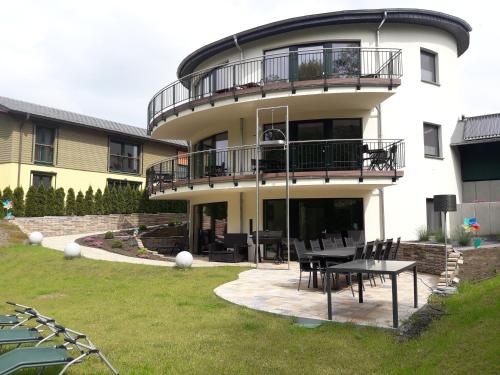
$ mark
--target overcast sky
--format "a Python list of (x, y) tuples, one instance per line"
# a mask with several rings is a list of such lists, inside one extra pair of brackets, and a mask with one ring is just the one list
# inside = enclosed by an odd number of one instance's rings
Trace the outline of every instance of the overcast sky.
[(233, 1), (204, 0), (162, 1), (89, 0), (83, 1), (49, 1), (0, 0), (2, 15), (0, 25), (0, 96), (6, 96), (138, 126), (145, 127), (147, 102), (157, 90), (176, 79), (175, 73), (179, 62), (189, 53), (205, 44), (235, 33), (270, 22), (296, 16), (350, 9), (397, 7), (415, 7), (442, 11), (465, 19), (473, 27), (470, 49), (459, 59), (462, 82), (462, 113), (468, 116), (500, 111), (498, 100), (500, 49), (498, 45), (498, 13), (500, 6), (491, 1), (411, 1), (261, 0)]

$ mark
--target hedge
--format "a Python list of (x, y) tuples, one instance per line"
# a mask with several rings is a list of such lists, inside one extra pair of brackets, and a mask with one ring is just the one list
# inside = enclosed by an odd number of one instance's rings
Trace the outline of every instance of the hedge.
[[(18, 217), (79, 215), (104, 214), (155, 213), (185, 213), (187, 209), (187, 201), (149, 200), (147, 190), (138, 190), (131, 187), (115, 187), (111, 189), (107, 187), (102, 191), (98, 188), (95, 193), (90, 185), (84, 194), (81, 190), (75, 195), (74, 189), (70, 188), (66, 194), (63, 188), (55, 189), (51, 187), (47, 188), (43, 186), (37, 188), (31, 185), (25, 196), (22, 188), (18, 187), (12, 192), (10, 186), (0, 191), (0, 198), (13, 200), (13, 214)], [(1, 210), (0, 219), (5, 213)]]

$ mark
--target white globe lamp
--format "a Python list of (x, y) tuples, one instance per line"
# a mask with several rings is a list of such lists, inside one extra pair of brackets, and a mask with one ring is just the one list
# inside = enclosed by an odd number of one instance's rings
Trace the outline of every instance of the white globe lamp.
[(178, 253), (175, 259), (176, 266), (183, 269), (191, 267), (191, 266), (193, 262), (193, 257), (191, 253), (187, 251), (180, 251), (182, 252)]
[(81, 253), (80, 245), (74, 242), (72, 242), (67, 244), (66, 244), (64, 248), (64, 256), (68, 259), (72, 259), (78, 257), (80, 257)]
[(40, 245), (43, 239), (43, 234), (40, 232), (36, 231), (29, 234), (28, 238), (31, 245)]

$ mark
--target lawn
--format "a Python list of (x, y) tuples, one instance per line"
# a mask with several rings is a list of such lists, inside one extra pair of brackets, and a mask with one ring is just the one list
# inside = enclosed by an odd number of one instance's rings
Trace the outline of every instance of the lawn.
[[(325, 324), (315, 330), (296, 326), (292, 320), (235, 306), (216, 297), (213, 293), (214, 287), (236, 278), (241, 269), (232, 267), (180, 270), (169, 268), (114, 263), (84, 259), (65, 260), (61, 253), (43, 247), (18, 246), (0, 248), (0, 301), (11, 300), (38, 307), (40, 311), (56, 318), (63, 324), (87, 334), (123, 374), (369, 374), (373, 373), (430, 374), (496, 374), (500, 373), (499, 361), (500, 303), (500, 276), (477, 284), (465, 284), (460, 294), (444, 301), (447, 315), (433, 323), (421, 337), (407, 342), (400, 342), (393, 331), (338, 324)], [(70, 374), (94, 374), (107, 373), (105, 367), (93, 359), (74, 367)]]

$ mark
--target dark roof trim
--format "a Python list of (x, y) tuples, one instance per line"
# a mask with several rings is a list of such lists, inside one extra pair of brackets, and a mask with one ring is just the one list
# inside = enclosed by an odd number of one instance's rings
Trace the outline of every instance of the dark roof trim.
[[(386, 23), (414, 24), (439, 28), (452, 34), (456, 38), (458, 56), (462, 55), (467, 49), (469, 45), (469, 32), (473, 30), (468, 23), (460, 18), (436, 11), (417, 9), (388, 8), (385, 9), (349, 10), (296, 17), (267, 24), (235, 34), (240, 45), (271, 36), (307, 28), (335, 25), (365, 23), (378, 23), (382, 21), (385, 12), (387, 12)], [(200, 63), (213, 56), (224, 51), (235, 47), (234, 36), (232, 35), (201, 47), (182, 60), (177, 71), (178, 79), (193, 72)]]

